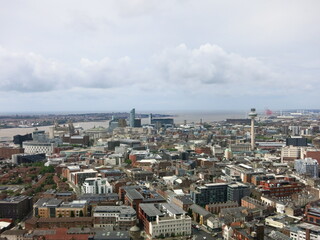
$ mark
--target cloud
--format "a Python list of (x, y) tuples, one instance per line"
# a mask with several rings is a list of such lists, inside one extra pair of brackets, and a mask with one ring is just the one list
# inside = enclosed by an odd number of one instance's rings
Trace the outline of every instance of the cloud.
[(189, 49), (186, 45), (182, 44), (175, 48), (165, 50), (154, 58), (157, 65), (164, 78), (165, 79), (174, 84), (182, 84), (180, 83), (196, 85), (197, 84), (223, 84), (234, 83), (241, 84), (251, 82), (262, 82), (275, 77), (275, 74), (266, 66), (260, 61), (255, 58), (249, 58), (243, 57), (237, 54), (227, 52), (217, 45), (206, 44), (194, 49)]
[[(263, 94), (267, 95), (289, 93), (300, 90), (300, 79), (289, 73), (278, 73), (256, 58), (250, 57), (244, 57), (238, 54), (228, 52), (216, 45), (210, 44), (201, 45), (197, 48), (188, 48), (184, 43), (176, 47), (165, 49), (146, 61), (146, 65), (142, 67), (128, 56), (116, 59), (105, 57), (99, 60), (91, 60), (87, 58), (81, 58), (77, 67), (72, 67), (63, 63), (32, 53), (14, 53), (0, 47), (0, 90), (5, 91), (30, 92), (46, 92), (58, 90), (66, 90), (75, 88), (94, 89), (111, 89), (118, 88), (128, 92), (129, 86), (135, 86), (143, 92), (164, 92), (174, 93), (178, 87), (184, 93), (209, 93), (229, 95)], [(305, 80), (305, 86), (311, 86), (314, 81), (310, 77)]]

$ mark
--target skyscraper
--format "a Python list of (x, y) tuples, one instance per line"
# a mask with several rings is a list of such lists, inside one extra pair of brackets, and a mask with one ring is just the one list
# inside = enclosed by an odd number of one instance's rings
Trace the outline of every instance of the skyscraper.
[(131, 127), (135, 127), (135, 108), (134, 108), (130, 111), (129, 122), (129, 126)]

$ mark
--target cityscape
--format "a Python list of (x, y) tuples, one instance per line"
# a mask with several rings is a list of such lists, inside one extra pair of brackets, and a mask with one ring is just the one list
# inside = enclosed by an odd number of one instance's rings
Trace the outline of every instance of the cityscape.
[(11, 0), (1, 2), (0, 19), (0, 240), (283, 240), (320, 240), (320, 107), (319, 103), (320, 81), (320, 0), (200, 0), (93, 0), (89, 1), (69, 0)]

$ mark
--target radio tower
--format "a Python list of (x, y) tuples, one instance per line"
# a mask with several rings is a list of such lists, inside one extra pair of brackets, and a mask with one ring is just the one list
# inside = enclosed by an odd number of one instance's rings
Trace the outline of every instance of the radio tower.
[(251, 112), (248, 114), (251, 119), (251, 150), (254, 151), (255, 149), (255, 128), (254, 130), (255, 119), (257, 116), (256, 110), (255, 108), (251, 108)]

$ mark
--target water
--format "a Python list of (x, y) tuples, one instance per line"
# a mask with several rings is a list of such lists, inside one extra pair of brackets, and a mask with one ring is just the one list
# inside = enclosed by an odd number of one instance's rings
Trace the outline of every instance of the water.
[[(238, 111), (238, 112), (233, 111), (231, 112), (222, 111), (208, 112), (202, 112), (163, 112), (163, 114), (167, 114), (174, 115), (174, 120), (176, 124), (182, 124), (185, 120), (189, 123), (199, 123), (201, 118), (203, 122), (209, 122), (220, 121), (224, 120), (228, 118), (245, 118), (247, 113)], [(13, 136), (18, 134), (22, 135), (33, 132), (35, 128), (10, 128), (6, 129), (0, 129), (0, 140), (7, 138), (11, 140)], [(94, 127), (95, 126), (102, 126), (107, 128), (109, 121), (101, 121), (99, 122), (84, 122), (74, 123), (75, 126), (79, 126), (86, 130)], [(50, 126), (45, 126), (41, 127), (38, 127), (39, 130), (43, 130), (47, 132)], [(148, 123), (148, 118), (142, 119), (142, 124)]]

